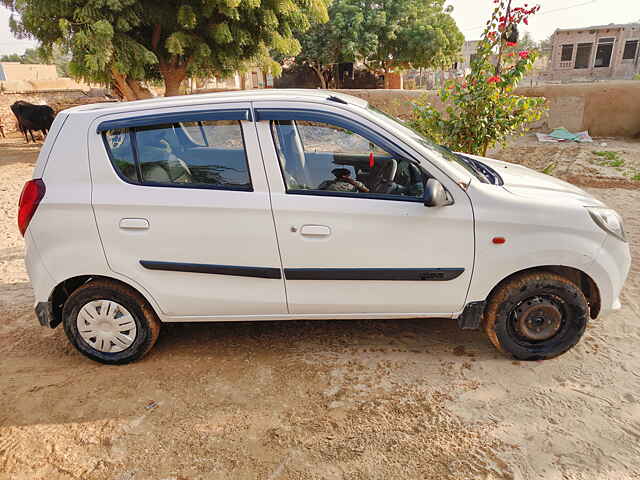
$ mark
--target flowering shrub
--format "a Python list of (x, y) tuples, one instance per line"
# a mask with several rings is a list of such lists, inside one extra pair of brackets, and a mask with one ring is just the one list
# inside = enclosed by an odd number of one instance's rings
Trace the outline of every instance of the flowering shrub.
[(488, 148), (498, 143), (503, 143), (509, 135), (524, 134), (529, 124), (540, 119), (545, 111), (545, 99), (517, 96), (512, 93), (526, 73), (530, 71), (537, 57), (537, 51), (513, 51), (513, 47), (517, 47), (518, 27), (520, 23), (528, 24), (529, 18), (539, 10), (540, 6), (511, 8), (511, 0), (494, 0), (496, 6), (484, 32), (471, 66), (471, 72), (462, 80), (448, 81), (438, 94), (446, 107), (445, 113), (441, 113), (430, 105), (426, 96), (415, 102), (411, 126), (432, 139), (447, 146), (453, 150), (474, 154), (485, 155)]

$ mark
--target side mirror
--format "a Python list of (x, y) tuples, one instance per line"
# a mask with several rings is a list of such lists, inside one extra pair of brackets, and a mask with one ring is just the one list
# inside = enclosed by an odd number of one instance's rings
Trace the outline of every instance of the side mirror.
[(434, 178), (429, 178), (426, 182), (424, 190), (424, 205), (427, 207), (439, 207), (451, 205), (453, 202), (448, 193), (440, 182)]

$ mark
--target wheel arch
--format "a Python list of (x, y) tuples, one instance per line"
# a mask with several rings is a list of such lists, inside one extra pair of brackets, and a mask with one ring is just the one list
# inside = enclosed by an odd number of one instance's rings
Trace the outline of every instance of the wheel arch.
[(65, 280), (56, 285), (49, 296), (49, 306), (52, 316), (51, 328), (57, 327), (62, 321), (62, 312), (66, 301), (72, 293), (80, 287), (93, 281), (100, 280), (106, 280), (123, 286), (139, 294), (149, 305), (152, 310), (157, 313), (148, 295), (140, 289), (126, 282), (119, 279), (103, 275), (84, 274), (72, 277)]
[(544, 272), (554, 273), (563, 277), (577, 285), (585, 296), (589, 304), (590, 318), (596, 319), (601, 309), (601, 297), (599, 288), (593, 279), (586, 273), (576, 268), (559, 265), (545, 265), (543, 266), (530, 267), (512, 273), (498, 282), (491, 290), (487, 297), (487, 301), (491, 298), (500, 287), (515, 276), (523, 273)]

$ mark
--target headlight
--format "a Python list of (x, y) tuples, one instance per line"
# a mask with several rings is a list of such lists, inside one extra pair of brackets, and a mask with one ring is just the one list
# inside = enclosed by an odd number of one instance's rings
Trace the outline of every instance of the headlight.
[(627, 241), (623, 226), (622, 220), (618, 213), (611, 209), (603, 207), (586, 207), (590, 215), (597, 225), (607, 232), (624, 242)]

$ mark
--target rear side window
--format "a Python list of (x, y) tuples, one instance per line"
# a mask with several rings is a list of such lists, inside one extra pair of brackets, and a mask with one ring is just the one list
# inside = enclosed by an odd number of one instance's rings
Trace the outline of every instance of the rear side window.
[(122, 179), (132, 183), (157, 186), (176, 186), (200, 188), (218, 188), (240, 190), (252, 190), (251, 182), (240, 122), (235, 120), (215, 120), (209, 121), (162, 124), (125, 129), (109, 130), (103, 132), (103, 138), (113, 165)]

